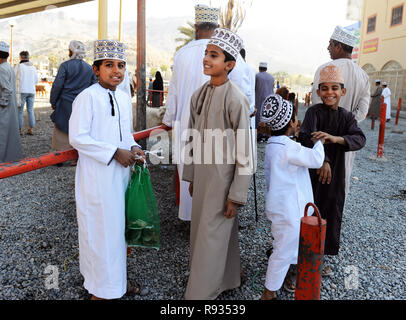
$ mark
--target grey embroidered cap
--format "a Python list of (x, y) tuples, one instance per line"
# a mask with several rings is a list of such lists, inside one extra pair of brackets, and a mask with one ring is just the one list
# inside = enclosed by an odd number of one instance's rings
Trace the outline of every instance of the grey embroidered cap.
[(122, 43), (117, 41), (111, 40), (96, 40), (94, 43), (94, 61), (109, 59), (116, 60), (120, 60), (126, 62), (126, 46)]

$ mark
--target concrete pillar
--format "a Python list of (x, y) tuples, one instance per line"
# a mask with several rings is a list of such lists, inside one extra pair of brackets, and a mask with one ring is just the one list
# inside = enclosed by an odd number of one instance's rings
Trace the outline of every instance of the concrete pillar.
[(99, 0), (99, 5), (98, 26), (98, 38), (99, 40), (108, 39), (108, 0)]

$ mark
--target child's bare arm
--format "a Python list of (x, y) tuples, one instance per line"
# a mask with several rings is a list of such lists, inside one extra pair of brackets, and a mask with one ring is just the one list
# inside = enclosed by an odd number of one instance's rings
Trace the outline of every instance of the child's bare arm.
[(347, 146), (347, 142), (346, 141), (343, 137), (330, 135), (330, 134), (320, 131), (316, 132), (313, 132), (312, 134), (312, 138), (316, 140), (324, 140), (324, 144), (339, 144), (345, 146)]

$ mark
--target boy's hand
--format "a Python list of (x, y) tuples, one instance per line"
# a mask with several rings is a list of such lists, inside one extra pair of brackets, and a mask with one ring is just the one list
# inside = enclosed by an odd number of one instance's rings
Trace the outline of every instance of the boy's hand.
[(319, 176), (319, 182), (321, 182), (323, 184), (330, 184), (331, 182), (332, 176), (330, 164), (328, 162), (324, 162), (323, 166), (319, 169), (318, 168), (317, 173)]
[(146, 157), (144, 151), (135, 146), (134, 145), (131, 149), (131, 151), (135, 156), (137, 160), (135, 161), (138, 163), (144, 163), (146, 161)]
[(189, 193), (192, 198), (193, 196), (193, 183), (190, 183), (189, 186)]
[(226, 212), (224, 214), (227, 219), (231, 219), (231, 218), (235, 217), (238, 211), (238, 204), (232, 202), (228, 200), (226, 202)]
[(316, 140), (321, 140), (323, 144), (336, 143), (336, 138), (338, 138), (327, 133), (320, 131), (317, 132), (313, 132), (312, 135), (312, 139)]
[(134, 164), (136, 160), (136, 158), (135, 154), (131, 151), (130, 151), (123, 149), (118, 148), (115, 154), (114, 155), (114, 159), (126, 168)]

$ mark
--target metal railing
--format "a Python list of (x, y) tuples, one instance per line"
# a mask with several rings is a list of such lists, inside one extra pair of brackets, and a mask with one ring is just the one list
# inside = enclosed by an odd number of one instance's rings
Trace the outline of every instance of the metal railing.
[[(43, 155), (39, 157), (35, 157), (23, 159), (19, 161), (6, 163), (0, 163), (0, 179), (3, 179), (47, 167), (68, 161), (78, 159), (78, 154), (77, 150), (73, 149), (69, 149), (64, 151), (59, 151)], [(134, 140), (137, 141), (145, 139), (149, 137), (153, 131), (158, 130), (165, 130), (169, 132), (170, 128), (164, 125), (155, 127), (134, 133)]]

